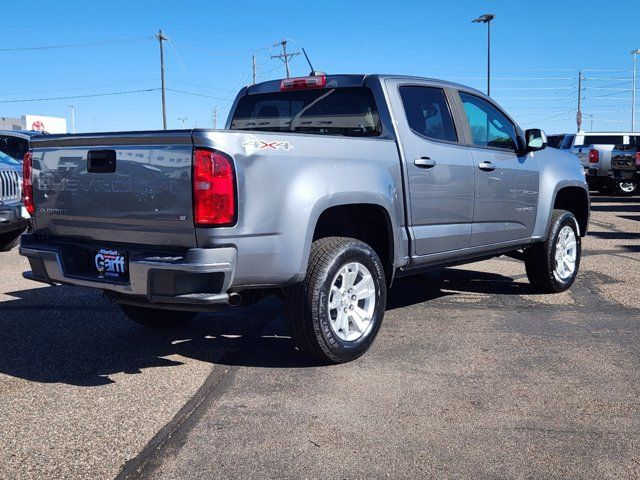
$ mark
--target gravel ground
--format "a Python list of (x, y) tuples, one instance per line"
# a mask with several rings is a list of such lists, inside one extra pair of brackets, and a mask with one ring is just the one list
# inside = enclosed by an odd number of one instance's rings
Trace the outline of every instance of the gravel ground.
[(238, 478), (504, 478), (640, 478), (640, 295), (640, 198), (593, 198), (590, 234), (585, 240), (581, 275), (571, 291), (558, 295), (537, 295), (530, 289), (521, 263), (505, 257), (399, 281), (392, 290), (385, 322), (372, 351), (354, 363), (330, 367), (316, 365), (293, 350), (284, 326), (281, 302), (270, 299), (252, 308), (202, 315), (184, 331), (151, 333), (135, 325), (93, 291), (66, 287), (47, 287), (21, 279), (28, 265), (15, 251), (0, 254), (0, 478)]

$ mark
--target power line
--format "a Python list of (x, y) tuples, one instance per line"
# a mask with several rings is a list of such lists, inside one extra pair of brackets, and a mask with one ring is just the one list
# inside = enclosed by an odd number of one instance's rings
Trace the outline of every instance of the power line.
[(132, 81), (107, 84), (93, 85), (89, 87), (78, 87), (59, 89), (52, 89), (36, 91), (28, 91), (8, 93), (0, 93), (0, 96), (4, 96), (27, 95), (44, 93), (65, 92), (69, 91), (88, 90), (99, 88), (105, 88), (126, 85), (145, 83), (159, 80), (159, 77), (142, 80)]
[(178, 64), (185, 74), (190, 78), (192, 78), (192, 76), (186, 64), (178, 52), (173, 42), (170, 38), (167, 43), (171, 52), (174, 56), (175, 57)]
[(176, 92), (174, 93), (179, 93), (196, 96), (200, 97), (209, 98), (225, 101), (229, 99), (220, 97), (203, 94), (199, 93), (186, 91), (177, 89), (167, 88), (166, 89), (167, 91)]
[(130, 94), (151, 92), (160, 90), (160, 88), (152, 88), (148, 89), (134, 90), (127, 91), (104, 93), (73, 96), (52, 97), (42, 98), (23, 99), (15, 100), (0, 100), (0, 103), (12, 103), (35, 102), (42, 101), (63, 100), (72, 99), (87, 98), (109, 96)]
[(227, 89), (220, 88), (192, 82), (179, 80), (173, 78), (169, 78), (170, 81), (174, 83), (180, 83), (201, 88), (220, 91), (228, 93), (235, 93), (234, 91)]
[(7, 52), (28, 51), (43, 50), (86, 47), (101, 46), (106, 45), (128, 43), (140, 42), (144, 40), (148, 40), (152, 37), (138, 37), (136, 38), (91, 42), (70, 44), (66, 44), (43, 46), (8, 48), (1, 48), (0, 52)]

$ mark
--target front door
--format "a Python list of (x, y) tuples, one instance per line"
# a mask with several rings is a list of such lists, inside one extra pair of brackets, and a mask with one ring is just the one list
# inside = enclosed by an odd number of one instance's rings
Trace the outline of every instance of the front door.
[(471, 246), (489, 245), (527, 239), (532, 235), (537, 210), (539, 183), (538, 165), (534, 154), (518, 154), (518, 145), (516, 127), (496, 106), (481, 97), (460, 91), (460, 98), (469, 123), (472, 141), (471, 152), (474, 165), (475, 187), (475, 204), (472, 229)]
[(404, 83), (398, 80), (388, 80), (388, 90), (392, 98), (391, 105), (402, 106), (402, 110), (394, 112), (405, 160), (405, 174), (407, 178), (409, 202), (408, 209), (411, 236), (413, 241), (412, 256), (417, 257), (462, 249), (469, 246), (473, 213), (473, 191), (474, 177), (473, 164), (468, 147), (461, 143), (461, 134), (456, 129), (448, 98), (443, 88), (425, 83)]

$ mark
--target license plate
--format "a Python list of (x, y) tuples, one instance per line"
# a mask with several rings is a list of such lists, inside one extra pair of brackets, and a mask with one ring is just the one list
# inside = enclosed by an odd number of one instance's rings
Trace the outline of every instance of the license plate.
[(121, 281), (128, 278), (128, 262), (126, 254), (115, 249), (107, 248), (102, 248), (93, 252), (93, 261), (95, 270), (99, 279)]

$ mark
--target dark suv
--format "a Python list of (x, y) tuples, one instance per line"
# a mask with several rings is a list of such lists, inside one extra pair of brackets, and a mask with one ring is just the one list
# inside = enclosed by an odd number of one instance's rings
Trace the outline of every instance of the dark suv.
[(19, 242), (20, 235), (24, 232), (28, 225), (28, 215), (23, 213), (23, 206), (21, 200), (21, 169), (22, 167), (20, 162), (4, 153), (0, 152), (0, 251), (7, 251), (16, 246)]

